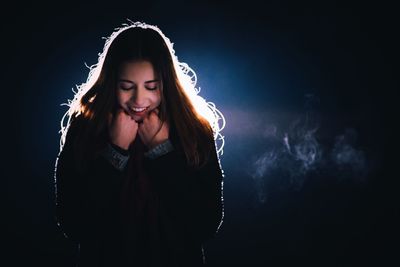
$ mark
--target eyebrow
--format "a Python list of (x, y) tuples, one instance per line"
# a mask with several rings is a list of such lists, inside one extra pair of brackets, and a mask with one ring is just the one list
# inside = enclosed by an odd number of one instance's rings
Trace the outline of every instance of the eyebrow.
[[(156, 79), (152, 80), (149, 80), (144, 82), (145, 84), (149, 83), (158, 82), (159, 80), (160, 79)], [(129, 80), (123, 79), (119, 79), (118, 81), (122, 82), (126, 82), (134, 84), (134, 82)]]

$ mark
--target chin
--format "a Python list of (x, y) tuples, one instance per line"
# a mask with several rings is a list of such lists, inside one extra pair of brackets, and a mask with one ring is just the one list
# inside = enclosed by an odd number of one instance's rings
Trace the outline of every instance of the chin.
[(133, 118), (137, 123), (142, 122), (144, 118), (144, 116), (138, 116), (134, 115)]

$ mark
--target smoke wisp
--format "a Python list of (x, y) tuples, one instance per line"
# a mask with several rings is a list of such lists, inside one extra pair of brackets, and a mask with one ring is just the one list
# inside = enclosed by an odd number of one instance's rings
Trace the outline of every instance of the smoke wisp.
[[(288, 127), (278, 126), (278, 124), (267, 124), (262, 132), (262, 151), (257, 154), (251, 162), (251, 176), (255, 184), (258, 196), (258, 200), (262, 203), (266, 202), (268, 198), (268, 187), (271, 185), (282, 190), (297, 190), (301, 189), (308, 176), (315, 175), (320, 176), (322, 180), (324, 175), (334, 176), (340, 179), (352, 179), (358, 182), (363, 182), (368, 172), (365, 153), (361, 149), (357, 149), (357, 133), (355, 129), (350, 128), (344, 129), (342, 133), (330, 140), (321, 141), (321, 137), (319, 132), (320, 124), (319, 114), (315, 109), (315, 104), (319, 102), (318, 98), (308, 95), (306, 98), (306, 111), (291, 122)], [(279, 184), (278, 188), (275, 184)]]

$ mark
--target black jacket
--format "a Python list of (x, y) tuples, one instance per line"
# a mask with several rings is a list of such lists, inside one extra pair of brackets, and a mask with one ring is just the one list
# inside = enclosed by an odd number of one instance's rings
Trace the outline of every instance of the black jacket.
[[(130, 247), (120, 241), (120, 235), (129, 235), (121, 230), (119, 207), (119, 203), (125, 173), (116, 169), (102, 156), (95, 158), (84, 173), (77, 170), (74, 159), (73, 141), (75, 137), (73, 124), (68, 132), (65, 144), (57, 159), (55, 172), (56, 198), (56, 215), (58, 224), (66, 237), (79, 245), (79, 267), (96, 266), (201, 266), (205, 263), (203, 245), (205, 241), (215, 236), (222, 222), (223, 214), (223, 198), (222, 194), (223, 176), (219, 160), (215, 149), (205, 166), (197, 170), (189, 167), (173, 129), (170, 133), (170, 139), (176, 149), (153, 160), (143, 158), (143, 167), (147, 174), (154, 182), (153, 190), (157, 193), (157, 218), (160, 230), (157, 234), (161, 241), (160, 254), (148, 254), (149, 258), (144, 257), (142, 252), (134, 253), (140, 249), (141, 244)], [(121, 251), (125, 251), (131, 258), (127, 260), (121, 256)], [(130, 162), (136, 159), (131, 157)]]

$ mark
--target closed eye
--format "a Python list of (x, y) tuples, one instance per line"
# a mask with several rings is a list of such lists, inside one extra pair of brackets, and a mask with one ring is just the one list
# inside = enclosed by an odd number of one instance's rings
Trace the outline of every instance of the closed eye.
[(136, 88), (136, 85), (130, 82), (126, 81), (120, 81), (118, 84), (118, 88), (122, 89), (123, 90), (127, 90), (125, 91), (130, 90)]
[(158, 88), (158, 84), (159, 80), (148, 80), (150, 81), (146, 81), (145, 84), (145, 88), (148, 90), (156, 90)]
[[(134, 82), (127, 80), (122, 80), (122, 79), (118, 81), (118, 88), (126, 91), (137, 88), (136, 84)], [(151, 80), (145, 82), (145, 88), (150, 91), (158, 89), (158, 80)]]

